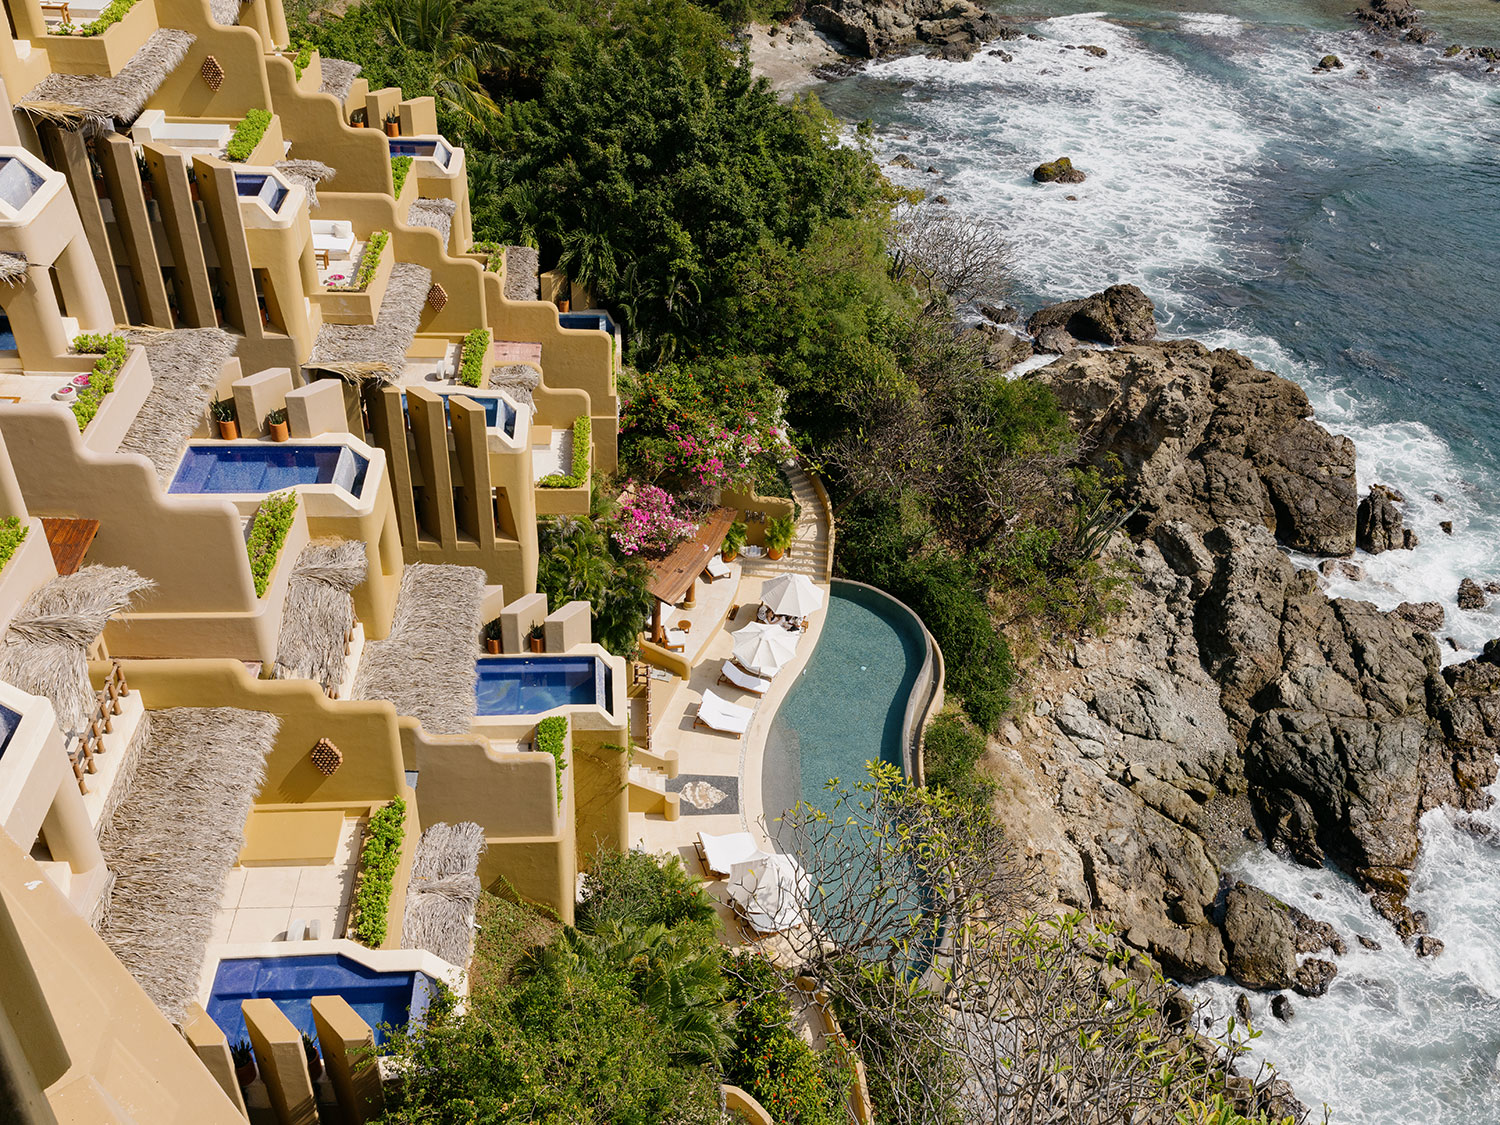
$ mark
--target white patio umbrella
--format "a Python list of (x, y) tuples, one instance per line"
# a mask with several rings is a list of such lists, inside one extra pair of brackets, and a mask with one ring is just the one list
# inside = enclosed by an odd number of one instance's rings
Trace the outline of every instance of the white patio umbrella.
[(800, 633), (790, 631), (778, 624), (756, 622), (745, 626), (733, 634), (733, 655), (740, 665), (753, 673), (772, 676), (794, 657)]
[(822, 607), (824, 599), (823, 593), (811, 579), (804, 574), (794, 573), (781, 575), (766, 582), (761, 590), (761, 601), (771, 612), (789, 617), (802, 618)]
[(803, 925), (802, 907), (808, 896), (810, 878), (794, 857), (782, 854), (772, 854), (734, 864), (728, 885), (728, 892), (747, 922), (758, 932), (771, 934)]

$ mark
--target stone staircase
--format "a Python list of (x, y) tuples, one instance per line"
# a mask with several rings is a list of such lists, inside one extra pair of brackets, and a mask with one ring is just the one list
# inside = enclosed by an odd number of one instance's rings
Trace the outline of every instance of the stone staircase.
[(793, 496), (801, 508), (793, 542), (788, 552), (779, 560), (741, 558), (743, 565), (754, 573), (769, 575), (784, 573), (803, 573), (817, 582), (825, 581), (830, 573), (830, 556), (833, 546), (829, 519), (810, 477), (799, 465), (786, 469)]

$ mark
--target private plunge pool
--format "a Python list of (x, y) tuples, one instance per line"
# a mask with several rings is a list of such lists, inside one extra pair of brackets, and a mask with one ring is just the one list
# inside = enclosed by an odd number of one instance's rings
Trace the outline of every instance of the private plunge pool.
[(217, 967), (206, 1011), (233, 1045), (248, 1037), (240, 1003), (246, 999), (270, 998), (301, 1032), (316, 1037), (311, 1007), (313, 996), (340, 995), (374, 1031), (377, 1044), (384, 1041), (383, 1025), (399, 1027), (423, 1017), (435, 988), (433, 980), (421, 971), (375, 971), (340, 953), (223, 959)]
[(867, 779), (866, 761), (880, 759), (904, 770), (908, 708), (929, 655), (926, 633), (918, 618), (904, 605), (880, 591), (857, 583), (834, 579), (819, 641), (801, 674), (776, 713), (765, 744), (762, 773), (763, 810), (769, 824), (800, 801), (824, 807), (826, 782), (835, 777), (849, 789)]
[(269, 493), (299, 485), (334, 484), (356, 498), (360, 495), (369, 465), (367, 458), (342, 445), (264, 444), (189, 445), (169, 487), (169, 493)]
[(476, 715), (532, 715), (567, 706), (599, 705), (609, 712), (613, 711), (612, 670), (606, 661), (596, 656), (558, 655), (477, 657)]

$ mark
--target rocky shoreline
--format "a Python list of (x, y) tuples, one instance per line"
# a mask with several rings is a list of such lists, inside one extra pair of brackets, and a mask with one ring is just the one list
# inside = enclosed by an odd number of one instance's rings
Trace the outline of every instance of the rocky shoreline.
[(1040, 311), (1028, 322), (1037, 348), (1062, 352), (1057, 360), (1025, 375), (1052, 388), (1098, 464), (1118, 462), (1133, 515), (1113, 551), (1130, 575), (1128, 604), (1107, 633), (1043, 655), (1027, 686), (1030, 706), (993, 742), (988, 762), (1001, 787), (998, 814), (1047, 874), (1058, 904), (1092, 909), (1181, 982), (1228, 975), (1245, 987), (1321, 995), (1338, 970), (1328, 956), (1372, 935), (1342, 933), (1225, 874), (1244, 849), (1264, 845), (1306, 866), (1335, 865), (1353, 877), (1417, 955), (1437, 955), (1443, 945), (1406, 901), (1422, 813), (1440, 806), (1469, 811), (1487, 806), (1500, 746), (1500, 640), (1473, 659), (1443, 668), (1430, 617), (1324, 594), (1319, 571), (1295, 567), (1286, 551), (1308, 552), (1345, 567), (1356, 546), (1401, 539), (1398, 504), (1388, 492), (1356, 496), (1353, 443), (1318, 426), (1302, 389), (1236, 353), (1185, 340), (1157, 341), (1148, 299), (1130, 286)]

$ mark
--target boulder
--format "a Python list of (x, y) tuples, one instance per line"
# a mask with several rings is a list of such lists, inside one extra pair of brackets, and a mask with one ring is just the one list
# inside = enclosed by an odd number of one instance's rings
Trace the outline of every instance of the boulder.
[(1033, 181), (1040, 183), (1085, 183), (1086, 177), (1083, 172), (1074, 168), (1070, 158), (1064, 156), (1037, 166), (1032, 173)]
[(1471, 578), (1466, 577), (1460, 583), (1457, 593), (1457, 604), (1460, 609), (1469, 610), (1483, 609), (1487, 604), (1487, 598), (1483, 588)]
[(1405, 549), (1407, 544), (1406, 531), (1403, 527), (1403, 516), (1398, 504), (1404, 502), (1404, 498), (1399, 492), (1375, 483), (1365, 498), (1359, 502), (1356, 519), (1356, 546), (1371, 554), (1379, 554), (1388, 550)]
[(1293, 1005), (1289, 997), (1283, 994), (1279, 994), (1272, 999), (1271, 1008), (1272, 1013), (1278, 1020), (1289, 1023), (1295, 1014)]
[(1380, 943), (1375, 939), (1361, 934), (1356, 936), (1360, 945), (1367, 950), (1378, 951), (1382, 948)]
[(853, 54), (874, 58), (923, 50), (942, 58), (957, 60), (969, 59), (983, 43), (1004, 36), (1007, 30), (997, 15), (971, 0), (824, 0), (808, 7), (805, 18), (823, 33), (843, 43)]
[(1395, 615), (1418, 629), (1428, 632), (1433, 632), (1442, 627), (1445, 620), (1445, 612), (1441, 604), (1436, 602), (1424, 602), (1418, 603), (1402, 602), (1393, 611)]
[(1249, 997), (1247, 993), (1241, 992), (1236, 995), (1235, 1006), (1236, 1015), (1243, 1023), (1248, 1023), (1251, 1018), (1251, 1005)]
[(1290, 987), (1297, 973), (1293, 920), (1286, 906), (1262, 890), (1241, 882), (1235, 884), (1226, 897), (1224, 910), (1223, 931), (1230, 975), (1243, 986), (1255, 989), (1282, 989)]
[(1353, 581), (1362, 581), (1367, 576), (1364, 567), (1360, 564), (1347, 559), (1324, 559), (1319, 564), (1319, 571), (1326, 577), (1330, 578), (1341, 577)]
[(1369, 4), (1354, 11), (1354, 16), (1372, 31), (1394, 35), (1406, 32), (1421, 31), (1420, 12), (1409, 0), (1369, 0)]
[(1031, 343), (1022, 339), (1013, 332), (1005, 329), (990, 328), (985, 334), (988, 338), (983, 362), (987, 368), (999, 371), (1005, 371), (1033, 355), (1033, 347)]
[(910, 157), (905, 154), (899, 154), (890, 161), (889, 165), (906, 169), (910, 169), (914, 170), (916, 166)]
[(999, 305), (987, 302), (979, 302), (976, 307), (979, 313), (989, 320), (997, 324), (1005, 325), (1019, 323), (1022, 318), (1021, 311), (1013, 306), (1007, 305)]
[(1316, 69), (1322, 71), (1330, 71), (1338, 69), (1343, 69), (1344, 65), (1337, 55), (1329, 54), (1322, 57), (1318, 63)]
[(1033, 314), (1027, 322), (1028, 331), (1036, 338), (1047, 328), (1060, 328), (1075, 340), (1114, 345), (1145, 343), (1155, 338), (1157, 331), (1152, 301), (1144, 292), (1134, 285), (1115, 285), (1097, 294), (1047, 307)]
[(1294, 975), (1294, 989), (1303, 996), (1316, 997), (1324, 995), (1337, 973), (1337, 966), (1329, 961), (1317, 958), (1308, 958), (1298, 966)]
[(1435, 957), (1441, 954), (1446, 946), (1440, 939), (1427, 935), (1423, 935), (1418, 937), (1415, 943), (1415, 949), (1417, 956), (1427, 958)]

